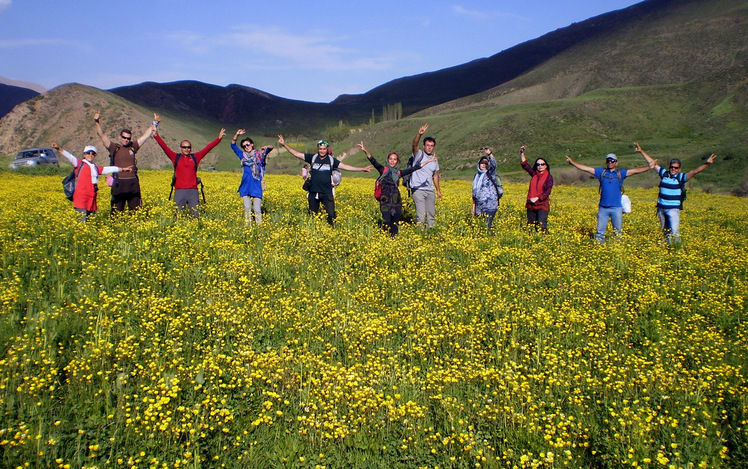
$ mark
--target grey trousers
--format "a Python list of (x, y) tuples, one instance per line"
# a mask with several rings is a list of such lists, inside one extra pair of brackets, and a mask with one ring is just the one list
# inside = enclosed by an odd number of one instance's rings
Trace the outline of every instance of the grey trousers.
[(192, 216), (198, 218), (199, 216), (198, 206), (200, 202), (199, 193), (199, 189), (175, 189), (174, 196), (174, 202), (178, 208), (183, 209), (185, 205), (187, 205)]
[(433, 227), (435, 224), (435, 201), (436, 197), (434, 191), (426, 190), (417, 190), (412, 193), (412, 199), (416, 207), (417, 219), (418, 223), (424, 226)]
[(258, 197), (242, 196), (244, 206), (245, 218), (245, 224), (250, 224), (252, 215), (254, 213), (255, 220), (258, 225), (262, 223), (262, 218), (261, 207), (262, 199)]

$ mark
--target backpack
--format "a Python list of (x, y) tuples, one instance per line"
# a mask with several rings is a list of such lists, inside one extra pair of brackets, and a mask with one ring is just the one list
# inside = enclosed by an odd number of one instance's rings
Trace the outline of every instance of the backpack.
[[(624, 194), (624, 188), (621, 175), (621, 170), (617, 170), (616, 173), (619, 183), (620, 190), (621, 194), (621, 202), (623, 210), (623, 213), (631, 213), (631, 204), (630, 200), (628, 196)], [(602, 173), (600, 177), (599, 194), (602, 190), (602, 181), (605, 175), (608, 170), (605, 168)]]
[[(411, 179), (413, 172), (409, 173), (409, 174), (402, 176), (402, 181), (404, 186), (405, 186), (409, 196), (412, 196), (412, 190), (410, 184)], [(413, 168), (416, 164), (415, 155), (411, 155), (406, 164), (406, 168)], [(420, 154), (425, 156), (425, 152)], [(422, 161), (423, 156), (422, 157), (418, 163)]]
[[(617, 170), (616, 173), (619, 183), (621, 194), (624, 194), (624, 188), (621, 175), (621, 170)], [(605, 176), (606, 172), (609, 171), (605, 168), (602, 173), (600, 177), (599, 183), (599, 193), (601, 193), (602, 187), (602, 181)]]
[[(174, 188), (176, 181), (176, 170), (179, 159), (183, 156), (180, 152), (176, 157), (174, 163), (174, 172), (172, 177), (170, 194), (169, 195), (168, 200), (172, 199)], [(200, 177), (197, 177), (197, 182), (200, 186), (200, 191), (202, 195), (203, 203), (207, 202), (206, 201), (204, 191), (204, 186)], [(197, 170), (197, 162), (196, 157), (192, 154), (188, 154), (195, 164)]]
[[(110, 162), (110, 166), (114, 166), (114, 158), (116, 154), (122, 146), (120, 143), (116, 143), (116, 145), (114, 151), (109, 153)], [(131, 144), (129, 148), (130, 151), (135, 155), (139, 149), (138, 147), (138, 150), (133, 149), (132, 144)]]
[(68, 200), (73, 201), (73, 196), (75, 191), (77, 179), (82, 169), (84, 163), (80, 160), (80, 165), (72, 170), (71, 173), (62, 180), (63, 190), (65, 195)]
[(499, 200), (503, 197), (504, 193), (503, 185), (502, 184), (500, 178), (496, 173), (495, 169), (493, 175), (489, 177), (489, 179), (493, 184), (497, 192), (497, 197)]
[[(116, 143), (114, 151), (109, 153), (110, 166), (115, 166), (114, 158), (116, 154), (122, 146), (120, 143)], [(119, 173), (115, 173), (109, 176), (109, 178), (112, 178), (112, 184), (107, 178), (107, 185), (112, 186), (115, 181), (119, 179)], [(134, 156), (137, 152), (137, 150), (134, 150), (131, 144), (130, 149)], [(137, 178), (137, 169), (135, 169), (135, 174)]]
[(121, 147), (122, 146), (118, 143), (117, 142), (114, 151), (109, 153), (110, 165), (110, 166), (114, 166), (114, 157), (118, 151)]
[[(686, 190), (686, 177), (684, 174), (683, 177), (678, 179), (681, 193), (680, 194), (680, 204), (679, 209), (683, 211), (683, 203), (686, 199), (687, 195)], [(680, 173), (681, 175), (684, 173)]]
[(385, 166), (381, 175), (377, 178), (375, 182), (375, 186), (374, 195), (375, 199), (379, 201), (381, 199), (382, 185), (382, 180), (389, 168), (389, 166)]
[[(333, 164), (334, 164), (332, 155), (329, 155), (330, 160), (327, 164), (330, 166), (331, 174), (331, 184), (333, 188), (337, 186), (341, 183), (342, 179), (342, 174), (339, 169), (333, 168)], [(312, 168), (317, 161), (319, 155), (315, 154), (312, 163)], [(322, 163), (316, 163), (319, 164), (324, 164)], [(311, 180), (309, 184), (311, 185)], [(306, 186), (306, 180), (305, 183)]]

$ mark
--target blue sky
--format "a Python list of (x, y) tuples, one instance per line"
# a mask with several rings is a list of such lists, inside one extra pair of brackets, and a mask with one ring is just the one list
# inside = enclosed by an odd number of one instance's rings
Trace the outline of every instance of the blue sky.
[(49, 89), (71, 81), (105, 89), (151, 81), (164, 82), (189, 79), (224, 86), (235, 82), (286, 98), (328, 103), (340, 94), (359, 94), (397, 78), (437, 70), (488, 56), (572, 23), (638, 3), (634, 0), (519, 0), (515, 1), (417, 0), (343, 1), (163, 0), (116, 2), (104, 0), (0, 0), (0, 77), (37, 83)]

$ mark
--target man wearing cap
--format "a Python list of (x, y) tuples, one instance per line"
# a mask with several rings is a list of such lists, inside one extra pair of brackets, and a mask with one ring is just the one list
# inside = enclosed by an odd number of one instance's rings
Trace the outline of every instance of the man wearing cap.
[(76, 178), (76, 183), (73, 198), (73, 206), (81, 215), (81, 221), (86, 221), (90, 215), (93, 215), (97, 210), (98, 176), (104, 174), (109, 174), (118, 173), (124, 171), (132, 170), (132, 166), (126, 167), (108, 166), (104, 167), (96, 165), (93, 162), (97, 155), (97, 151), (96, 147), (89, 145), (84, 148), (84, 160), (80, 160), (70, 153), (54, 143), (50, 146), (56, 151), (61, 154), (73, 165)]
[(717, 155), (712, 153), (705, 163), (685, 174), (681, 172), (681, 160), (672, 158), (669, 163), (669, 171), (663, 168), (635, 142), (634, 145), (635, 151), (640, 153), (657, 172), (661, 179), (657, 202), (657, 212), (661, 225), (661, 229), (668, 244), (674, 242), (680, 242), (679, 226), (680, 222), (680, 210), (682, 210), (685, 197), (685, 183), (713, 163)]
[(151, 135), (156, 126), (156, 120), (137, 141), (132, 141), (132, 132), (128, 129), (121, 129), (118, 142), (112, 142), (103, 132), (100, 122), (100, 112), (97, 111), (94, 115), (96, 131), (108, 152), (110, 157), (110, 164), (122, 167), (132, 167), (133, 169), (119, 173), (114, 178), (111, 188), (111, 213), (124, 211), (126, 205), (129, 211), (133, 211), (142, 206), (141, 190), (137, 173), (137, 161), (135, 154)]
[(605, 241), (605, 234), (609, 219), (612, 224), (616, 236), (620, 235), (622, 231), (623, 206), (621, 200), (623, 181), (629, 176), (639, 174), (649, 170), (651, 166), (643, 166), (629, 170), (623, 169), (618, 169), (618, 157), (613, 153), (606, 155), (606, 168), (595, 168), (575, 162), (566, 154), (567, 163), (582, 171), (587, 172), (600, 181), (600, 200), (597, 215), (597, 225), (595, 239), (601, 243)]
[(336, 217), (334, 198), (334, 191), (331, 178), (333, 170), (338, 169), (357, 172), (369, 172), (373, 166), (357, 167), (345, 164), (336, 159), (329, 154), (329, 142), (322, 140), (317, 142), (317, 154), (299, 152), (286, 144), (283, 135), (278, 135), (280, 145), (294, 156), (310, 165), (310, 188), (307, 195), (309, 211), (315, 214), (319, 213), (321, 203), (324, 207), (327, 214), (327, 222), (332, 226)]
[[(431, 227), (435, 225), (435, 203), (436, 197), (442, 199), (439, 181), (439, 166), (437, 160), (423, 165), (420, 169), (412, 173), (409, 178), (408, 185), (416, 210), (418, 223), (423, 227)], [(430, 125), (424, 124), (419, 130), (412, 143), (412, 155), (413, 167), (433, 157), (436, 140), (432, 137), (425, 137), (423, 141), (423, 150), (419, 149), (419, 141)]]

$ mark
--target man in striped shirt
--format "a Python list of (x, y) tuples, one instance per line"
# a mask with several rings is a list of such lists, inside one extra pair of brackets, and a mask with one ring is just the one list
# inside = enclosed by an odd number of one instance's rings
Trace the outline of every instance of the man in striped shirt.
[(662, 230), (668, 243), (680, 242), (679, 226), (680, 222), (680, 211), (683, 207), (683, 202), (685, 191), (685, 183), (713, 163), (717, 155), (712, 153), (705, 163), (685, 174), (681, 172), (681, 161), (677, 159), (670, 159), (668, 170), (659, 166), (656, 161), (652, 158), (635, 142), (635, 151), (641, 153), (647, 161), (657, 172), (661, 179), (657, 203), (657, 211)]

